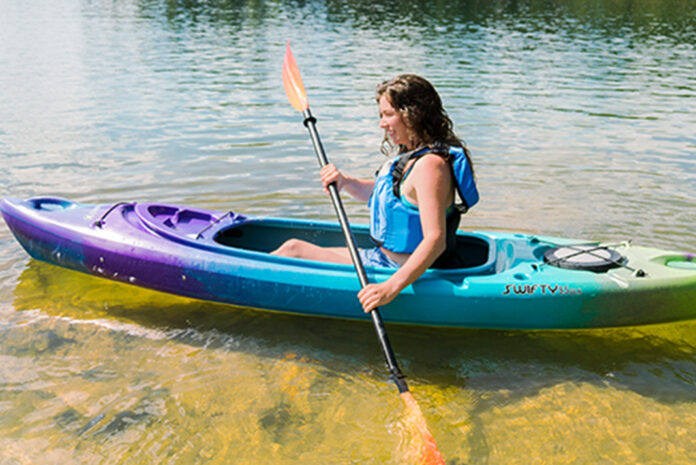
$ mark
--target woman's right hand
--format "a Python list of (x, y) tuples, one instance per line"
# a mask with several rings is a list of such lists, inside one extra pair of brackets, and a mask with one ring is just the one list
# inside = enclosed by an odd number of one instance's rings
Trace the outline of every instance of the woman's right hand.
[(322, 184), (325, 192), (329, 193), (328, 188), (330, 184), (335, 182), (339, 192), (343, 188), (346, 178), (336, 167), (334, 164), (328, 164), (322, 168), (320, 173), (321, 177)]
[(374, 179), (364, 180), (345, 175), (337, 169), (335, 165), (328, 164), (321, 169), (320, 175), (323, 186), (325, 192), (329, 193), (328, 186), (334, 182), (338, 191), (344, 190), (354, 198), (360, 201), (367, 202), (372, 192), (374, 184)]

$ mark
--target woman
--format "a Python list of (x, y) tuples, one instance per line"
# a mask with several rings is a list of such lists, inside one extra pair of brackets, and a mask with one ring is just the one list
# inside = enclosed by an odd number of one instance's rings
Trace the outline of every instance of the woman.
[[(438, 93), (427, 80), (417, 75), (408, 74), (399, 76), (378, 86), (376, 98), (379, 105), (380, 125), (386, 132), (381, 151), (385, 153), (395, 149), (399, 156), (383, 166), (375, 179), (359, 179), (343, 174), (332, 163), (321, 170), (321, 178), (325, 191), (331, 183), (336, 183), (338, 190), (345, 190), (356, 199), (367, 202), (371, 212), (370, 235), (379, 247), (358, 250), (364, 265), (398, 268), (386, 281), (368, 285), (359, 292), (358, 297), (366, 313), (389, 303), (406, 287), (413, 282), (437, 261), (440, 265), (449, 266), (454, 258), (455, 235), (462, 209), (460, 205), (455, 205), (455, 190), (464, 202), (464, 212), (478, 200), (468, 151), (453, 132), (452, 124), (443, 107)], [(352, 260), (346, 247), (323, 247), (297, 239), (291, 239), (272, 253), (278, 255), (348, 264)]]

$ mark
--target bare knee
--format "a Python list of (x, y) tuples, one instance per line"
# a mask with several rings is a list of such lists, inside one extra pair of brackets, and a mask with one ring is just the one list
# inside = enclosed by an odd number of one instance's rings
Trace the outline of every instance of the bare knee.
[(312, 243), (298, 239), (290, 239), (285, 242), (277, 249), (270, 253), (276, 255), (295, 258), (299, 258), (317, 261), (347, 264), (351, 263), (350, 255), (347, 249), (338, 247), (333, 247), (325, 248)]
[(275, 255), (298, 258), (302, 258), (306, 256), (310, 245), (308, 242), (298, 239), (293, 238), (286, 241), (280, 247), (270, 253)]

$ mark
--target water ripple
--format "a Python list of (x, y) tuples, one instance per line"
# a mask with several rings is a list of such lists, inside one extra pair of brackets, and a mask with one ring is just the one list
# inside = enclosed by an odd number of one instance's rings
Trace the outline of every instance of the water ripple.
[[(279, 76), (286, 39), (291, 40), (329, 158), (351, 174), (370, 177), (381, 160), (374, 85), (400, 72), (424, 73), (438, 87), (458, 133), (471, 147), (483, 200), (463, 221), (462, 227), (617, 240), (696, 252), (696, 120), (692, 110), (696, 89), (696, 5), (693, 0), (456, 2), (333, 0), (255, 2), (154, 0), (25, 2), (4, 0), (0, 20), (0, 179), (0, 196), (58, 195), (82, 201), (157, 200), (264, 215), (333, 219), (333, 210), (318, 185), (316, 161), (300, 116), (287, 104)], [(196, 302), (100, 281), (29, 260), (4, 224), (0, 224), (0, 462), (39, 463), (401, 463), (410, 442), (401, 403), (387, 377), (370, 327), (350, 323), (286, 317)], [(389, 329), (400, 360), (448, 463), (613, 462), (694, 462), (694, 323), (658, 327), (565, 334)], [(345, 204), (353, 222), (367, 222), (365, 206), (348, 200)]]

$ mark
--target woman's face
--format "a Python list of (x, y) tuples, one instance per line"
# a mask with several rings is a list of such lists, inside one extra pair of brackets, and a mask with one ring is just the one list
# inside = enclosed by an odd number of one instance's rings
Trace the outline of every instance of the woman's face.
[(385, 93), (379, 98), (380, 123), (380, 127), (385, 129), (393, 144), (398, 145), (403, 145), (410, 149), (411, 149), (410, 132), (406, 125), (403, 121), (399, 112), (393, 108)]

